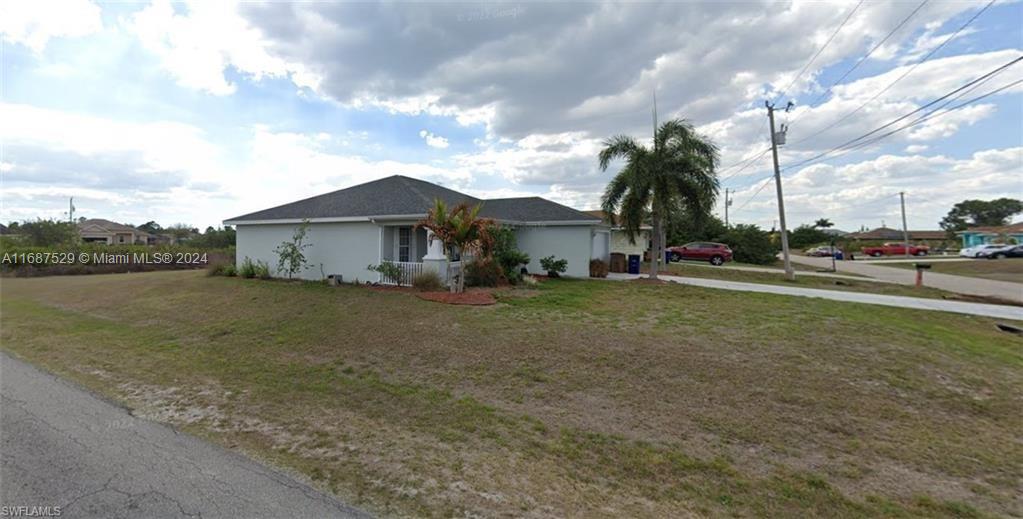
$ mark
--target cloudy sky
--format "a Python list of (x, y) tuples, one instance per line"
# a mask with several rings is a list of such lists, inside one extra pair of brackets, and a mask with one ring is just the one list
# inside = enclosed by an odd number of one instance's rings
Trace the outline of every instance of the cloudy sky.
[[(541, 195), (577, 208), (593, 208), (613, 171), (599, 172), (596, 156), (604, 139), (619, 133), (650, 139), (652, 95), (656, 90), (659, 118), (685, 117), (722, 148), (722, 186), (735, 191), (730, 219), (770, 227), (777, 217), (771, 171), (764, 99), (796, 103), (777, 120), (790, 126), (780, 157), (790, 224), (828, 217), (845, 230), (899, 223), (898, 192), (905, 190), (911, 228), (932, 228), (953, 203), (966, 198), (1023, 197), (1023, 85), (1018, 84), (952, 111), (958, 105), (1023, 78), (1022, 62), (959, 94), (934, 116), (880, 141), (805, 164), (800, 163), (896, 119), (1023, 55), (1023, 3), (1000, 0), (978, 15), (987, 2), (931, 1), (584, 3), (302, 3), (19, 1), (0, 2), (0, 129), (1, 221), (66, 216), (68, 197), (74, 196), (79, 216), (102, 217), (135, 224), (184, 222), (205, 228), (232, 216), (394, 174), (414, 176), (483, 197)], [(928, 112), (923, 111), (875, 134), (880, 136)]]

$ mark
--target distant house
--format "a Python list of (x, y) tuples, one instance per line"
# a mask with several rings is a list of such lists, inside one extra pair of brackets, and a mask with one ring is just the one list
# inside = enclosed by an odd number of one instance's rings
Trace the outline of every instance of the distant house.
[(965, 248), (992, 243), (1023, 243), (1023, 222), (1016, 223), (1004, 226), (995, 226), (975, 227), (955, 233), (962, 238), (962, 247)]
[[(652, 246), (652, 226), (648, 225), (644, 225), (640, 226), (640, 231), (634, 238), (634, 243), (631, 242), (628, 235), (620, 225), (616, 225), (611, 228), (610, 241), (610, 252), (628, 255), (641, 255), (646, 259), (648, 253)], [(609, 221), (605, 212), (600, 210), (589, 210), (584, 212), (595, 217), (599, 218), (605, 222)]]
[[(904, 237), (902, 229), (894, 229), (882, 226), (868, 231), (864, 231), (849, 233), (844, 236), (846, 238), (865, 241), (867, 240), (886, 241), (902, 241)], [(939, 230), (908, 230), (907, 233), (909, 241), (915, 242), (944, 241), (948, 240), (948, 235), (945, 231)]]
[(150, 236), (147, 232), (122, 224), (103, 219), (87, 219), (79, 222), (77, 226), (79, 234), (84, 243), (104, 243), (108, 245), (133, 244), (148, 244)]

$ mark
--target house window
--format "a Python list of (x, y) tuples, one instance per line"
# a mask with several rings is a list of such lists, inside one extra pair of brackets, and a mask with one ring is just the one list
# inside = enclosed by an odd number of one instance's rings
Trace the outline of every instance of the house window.
[(398, 260), (401, 262), (406, 262), (410, 261), (411, 228), (407, 227), (399, 227), (398, 232)]

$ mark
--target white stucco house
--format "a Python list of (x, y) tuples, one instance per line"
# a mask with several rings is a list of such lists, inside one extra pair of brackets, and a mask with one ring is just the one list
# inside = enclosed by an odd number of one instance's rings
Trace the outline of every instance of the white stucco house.
[[(621, 226), (616, 225), (610, 229), (610, 252), (627, 255), (640, 255), (645, 261), (652, 246), (652, 225), (641, 225), (638, 233), (631, 239)], [(609, 220), (603, 210), (586, 210), (585, 213), (605, 221)]]
[[(439, 199), (451, 206), (462, 202), (482, 205), (480, 215), (515, 228), (518, 249), (528, 254), (531, 260), (526, 267), (530, 272), (541, 273), (539, 259), (551, 255), (568, 260), (566, 276), (585, 277), (589, 276), (589, 261), (594, 257), (608, 262), (610, 251), (610, 229), (599, 218), (539, 197), (492, 199), (483, 200), (425, 181), (397, 175), (225, 220), (223, 224), (237, 226), (237, 260), (263, 261), (275, 269), (278, 259), (274, 249), (283, 242), (290, 241), (295, 230), (305, 219), (310, 222), (306, 242), (312, 245), (304, 251), (310, 268), (301, 274), (302, 278), (315, 280), (327, 275), (339, 276), (344, 282), (363, 281), (381, 281), (379, 274), (366, 268), (369, 264), (396, 263), (406, 273), (414, 274), (426, 269), (435, 269), (442, 274), (446, 271), (447, 261), (437, 240), (430, 240), (426, 230), (414, 228)], [(457, 270), (461, 265), (454, 261), (451, 266)]]

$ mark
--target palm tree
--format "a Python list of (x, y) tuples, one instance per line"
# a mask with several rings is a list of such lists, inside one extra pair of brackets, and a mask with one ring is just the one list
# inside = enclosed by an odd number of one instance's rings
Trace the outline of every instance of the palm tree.
[(613, 221), (616, 215), (630, 240), (634, 240), (648, 213), (652, 227), (653, 246), (650, 277), (656, 280), (662, 245), (662, 223), (671, 210), (683, 209), (691, 214), (707, 214), (714, 203), (720, 186), (715, 171), (719, 159), (717, 146), (707, 138), (697, 133), (691, 124), (681, 118), (665, 122), (656, 130), (652, 150), (628, 136), (618, 135), (604, 141), (604, 148), (599, 155), (599, 166), (604, 172), (614, 159), (625, 159), (625, 164), (608, 185), (602, 198), (602, 209)]
[(825, 218), (820, 218), (814, 223), (814, 227), (824, 229), (829, 228), (835, 226), (829, 219)]
[[(479, 253), (492, 250), (492, 236), (489, 230), (495, 223), (489, 218), (478, 218), (481, 205), (470, 206), (464, 203), (457, 205), (449, 211), (446, 205), (442, 200), (436, 199), (434, 206), (423, 220), (417, 223), (416, 227), (429, 229), (433, 234), (433, 239), (440, 239), (444, 247), (445, 256), (449, 256), (451, 251), (458, 250), (460, 254)], [(458, 277), (457, 283), (451, 287), (452, 292), (464, 292), (464, 281), (465, 263), (463, 258), (462, 272)]]

